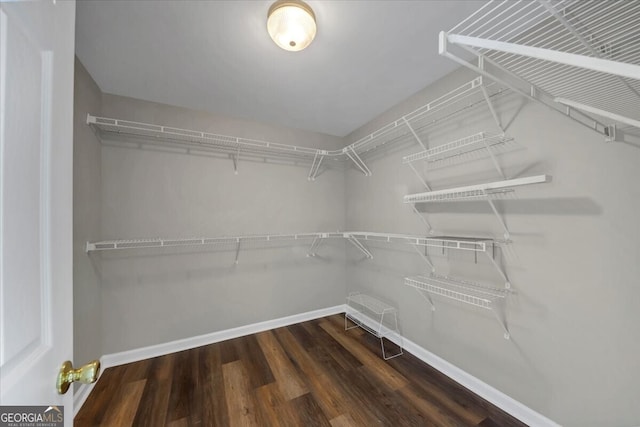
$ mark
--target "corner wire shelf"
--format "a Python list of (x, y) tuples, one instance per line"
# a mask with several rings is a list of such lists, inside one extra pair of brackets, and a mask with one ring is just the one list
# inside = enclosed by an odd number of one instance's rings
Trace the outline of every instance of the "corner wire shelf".
[(389, 144), (409, 138), (416, 141), (424, 150), (428, 149), (422, 139), (430, 127), (462, 111), (485, 102), (489, 103), (493, 116), (497, 119), (490, 100), (491, 97), (501, 94), (505, 89), (500, 87), (493, 82), (487, 83), (480, 76), (445, 94), (371, 133), (346, 147), (343, 151), (356, 154), (358, 162), (368, 169), (362, 160), (363, 156), (372, 154), (376, 150)]
[[(635, 135), (640, 131), (640, 2), (608, 0), (537, 0), (533, 1), (491, 1), (448, 32), (440, 32), (440, 54), (445, 56), (527, 97), (554, 109), (605, 136), (607, 141), (624, 140), (624, 132), (618, 123)], [(478, 61), (467, 60), (470, 52)], [(455, 53), (452, 48), (465, 54)]]
[(362, 155), (372, 153), (377, 149), (400, 140), (406, 135), (411, 135), (421, 146), (425, 147), (417, 133), (451, 115), (485, 101), (504, 90), (499, 88), (494, 83), (488, 85), (483, 82), (482, 77), (478, 77), (473, 80), (440, 97), (349, 145), (337, 150), (327, 150), (217, 134), (199, 131), (133, 121), (87, 115), (87, 124), (94, 128), (100, 139), (115, 137), (136, 144), (166, 145), (180, 147), (189, 150), (198, 149), (227, 155), (233, 161), (235, 173), (238, 173), (238, 163), (241, 158), (262, 157), (299, 161), (311, 165), (307, 178), (311, 181), (316, 180), (325, 159), (330, 159), (350, 162), (366, 176), (371, 175), (371, 171), (362, 159)]
[(493, 212), (504, 230), (504, 237), (508, 240), (510, 235), (509, 231), (501, 216), (498, 212), (491, 198), (492, 195), (513, 191), (513, 187), (535, 184), (544, 183), (551, 181), (551, 176), (547, 175), (532, 176), (494, 182), (466, 186), (420, 193), (412, 194), (404, 196), (404, 203), (456, 202), (477, 199), (482, 199), (487, 200)]
[[(487, 256), (491, 263), (496, 269), (505, 282), (505, 287), (510, 288), (510, 282), (505, 272), (499, 263), (495, 259), (495, 249), (496, 245), (509, 242), (508, 240), (501, 242), (490, 238), (478, 237), (438, 236), (421, 236), (398, 234), (367, 232), (351, 232), (345, 233), (345, 237), (350, 241), (368, 258), (374, 258), (370, 251), (364, 244), (365, 241), (387, 243), (406, 244), (411, 245), (418, 255), (429, 265), (431, 272), (435, 273), (435, 267), (428, 254), (427, 248), (431, 247), (443, 250), (458, 250), (475, 253), (473, 254), (483, 253)], [(419, 248), (425, 248), (423, 251)]]
[[(345, 330), (348, 330), (359, 327), (373, 335), (380, 340), (382, 356), (385, 361), (403, 354), (403, 343), (398, 324), (396, 308), (377, 299), (371, 296), (359, 293), (350, 293), (347, 298), (347, 302), (345, 314)], [(385, 338), (397, 345), (398, 351), (391, 355), (387, 356), (383, 339)], [(356, 326), (349, 326), (349, 319)], [(396, 339), (389, 339), (391, 337)]]
[(490, 152), (493, 147), (513, 141), (513, 138), (500, 134), (496, 134), (480, 132), (475, 134), (416, 153), (403, 157), (403, 164), (410, 164), (417, 161), (423, 161), (433, 163), (441, 161), (480, 150), (487, 150)]
[(506, 321), (504, 304), (507, 296), (511, 293), (508, 289), (503, 289), (489, 288), (475, 283), (433, 274), (429, 276), (406, 277), (404, 281), (406, 285), (415, 288), (430, 304), (433, 311), (436, 308), (431, 295), (436, 295), (492, 311), (502, 327), (504, 331), (504, 338), (509, 340), (510, 336)]

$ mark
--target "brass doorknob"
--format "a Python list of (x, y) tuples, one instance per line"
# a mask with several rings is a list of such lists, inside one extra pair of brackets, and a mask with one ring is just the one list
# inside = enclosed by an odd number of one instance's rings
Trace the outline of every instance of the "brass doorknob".
[(100, 363), (97, 359), (76, 369), (74, 369), (71, 361), (65, 361), (62, 365), (57, 376), (56, 387), (59, 394), (65, 394), (68, 390), (71, 383), (76, 382), (80, 382), (85, 384), (89, 384), (96, 381), (100, 370)]

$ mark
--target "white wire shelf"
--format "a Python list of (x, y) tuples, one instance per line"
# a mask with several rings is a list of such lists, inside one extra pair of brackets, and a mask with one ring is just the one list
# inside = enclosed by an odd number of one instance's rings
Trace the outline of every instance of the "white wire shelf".
[(469, 237), (439, 236), (432, 236), (428, 237), (411, 235), (370, 232), (369, 232), (350, 232), (344, 234), (365, 241), (407, 244), (418, 246), (470, 251), (481, 252), (486, 252), (495, 242), (493, 239)]
[(406, 135), (415, 140), (424, 147), (419, 135), (433, 124), (449, 117), (457, 112), (481, 103), (504, 90), (493, 84), (484, 84), (482, 77), (478, 77), (366, 136), (338, 150), (327, 150), (217, 134), (200, 131), (126, 120), (87, 115), (87, 124), (94, 128), (101, 139), (108, 138), (139, 144), (143, 143), (161, 146), (169, 145), (210, 151), (226, 155), (233, 159), (237, 171), (237, 161), (243, 157), (260, 157), (282, 159), (291, 159), (312, 164), (308, 176), (309, 180), (315, 180), (325, 159), (331, 159), (351, 162), (364, 174), (368, 176), (371, 172), (361, 157), (392, 142), (403, 140)]
[(169, 238), (127, 239), (86, 242), (86, 252), (136, 249), (196, 246), (216, 246), (234, 245), (240, 243), (276, 242), (295, 241), (317, 241), (326, 239), (337, 238), (350, 240), (355, 238), (360, 240), (393, 243), (397, 243), (472, 251), (486, 251), (494, 241), (490, 239), (459, 237), (429, 237), (373, 232), (319, 232), (315, 233), (277, 234), (212, 237)]
[(552, 178), (548, 175), (533, 176), (467, 186), (441, 190), (432, 191), (408, 195), (404, 196), (404, 203), (421, 203), (458, 201), (471, 199), (486, 198), (497, 192), (502, 192), (509, 191), (514, 187), (549, 182)]
[(412, 163), (421, 160), (428, 162), (436, 162), (469, 153), (479, 150), (490, 149), (498, 145), (504, 144), (514, 139), (503, 134), (492, 134), (484, 132), (480, 132), (469, 136), (453, 141), (413, 154), (411, 154), (402, 158), (402, 163)]
[[(612, 139), (616, 136), (615, 131), (601, 120), (640, 128), (640, 2), (612, 0), (537, 0), (533, 1), (491, 1), (448, 32), (441, 33), (440, 50), (442, 54), (514, 90), (548, 105)], [(479, 65), (463, 59), (450, 48), (456, 46), (479, 57)]]
[(218, 246), (233, 245), (244, 242), (248, 243), (267, 242), (298, 241), (305, 241), (317, 239), (338, 238), (342, 238), (344, 233), (302, 233), (298, 234), (276, 234), (215, 237), (172, 238), (159, 238), (139, 239), (117, 240), (110, 240), (94, 242), (87, 242), (86, 247), (86, 252), (99, 251), (105, 251), (129, 249), (160, 248), (194, 246)]
[(490, 288), (474, 283), (451, 278), (444, 276), (432, 275), (430, 276), (421, 276), (405, 278), (405, 285), (419, 289), (430, 293), (486, 309), (492, 310), (496, 301), (503, 299), (510, 294), (510, 290), (504, 289)]
[(436, 162), (469, 153), (479, 150), (490, 149), (514, 140), (513, 138), (500, 134), (493, 134), (481, 132), (454, 141), (437, 146), (433, 148), (403, 157), (403, 164), (413, 163), (417, 161)]
[(435, 295), (492, 311), (504, 330), (504, 338), (509, 340), (510, 336), (506, 323), (504, 309), (504, 302), (511, 292), (507, 289), (490, 288), (475, 283), (433, 274), (429, 276), (423, 276), (409, 277), (405, 278), (405, 285), (415, 288), (431, 305), (432, 310), (435, 310), (435, 305), (431, 296)]
[(270, 152), (288, 154), (306, 158), (310, 160), (319, 152), (327, 151), (318, 149), (236, 137), (205, 132), (125, 120), (88, 115), (86, 122), (104, 134), (116, 134), (126, 136), (144, 137), (170, 141), (174, 143), (192, 145), (203, 148), (208, 148), (231, 154), (236, 153), (240, 150), (245, 153), (253, 152), (262, 154)]
[(484, 92), (489, 96), (494, 96), (505, 90), (492, 83), (485, 83), (482, 77), (480, 76), (435, 99), (398, 119), (382, 127), (348, 146), (360, 155), (370, 152), (404, 136), (408, 136), (424, 147), (421, 136), (427, 131), (429, 127), (461, 111), (486, 101)]

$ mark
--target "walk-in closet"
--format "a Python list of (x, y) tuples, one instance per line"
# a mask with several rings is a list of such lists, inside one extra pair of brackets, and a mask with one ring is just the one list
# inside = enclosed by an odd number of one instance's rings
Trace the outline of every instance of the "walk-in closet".
[(66, 426), (640, 426), (640, 342), (638, 335), (640, 292), (640, 186), (640, 0), (376, 1), (327, 0), (181, 1), (56, 1), (1, 3), (1, 136), (1, 409), (8, 414), (11, 405), (39, 405)]

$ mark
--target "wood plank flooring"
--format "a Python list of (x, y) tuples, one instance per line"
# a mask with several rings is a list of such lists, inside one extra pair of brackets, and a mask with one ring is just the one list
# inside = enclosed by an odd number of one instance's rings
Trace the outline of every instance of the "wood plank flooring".
[(106, 369), (75, 419), (75, 426), (261, 426), (318, 426), (333, 427), (356, 426), (450, 426), (515, 427), (524, 425), (408, 353), (385, 362), (381, 359), (379, 341), (359, 328), (344, 331), (344, 316), (336, 315), (164, 356)]

